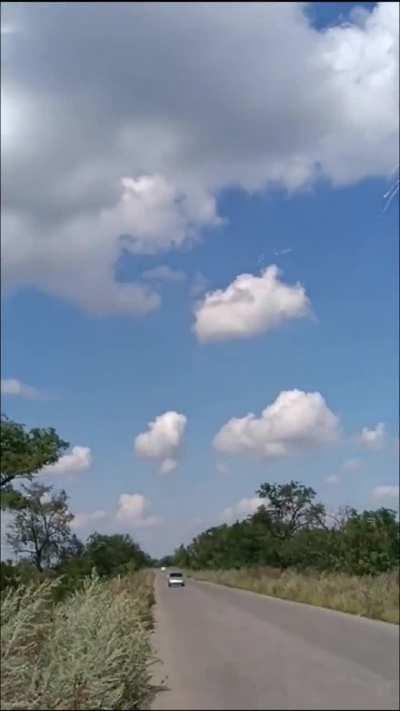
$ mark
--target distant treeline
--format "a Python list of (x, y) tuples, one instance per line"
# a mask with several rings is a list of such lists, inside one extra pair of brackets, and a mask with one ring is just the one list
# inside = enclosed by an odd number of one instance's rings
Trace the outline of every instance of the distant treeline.
[(231, 525), (224, 524), (210, 528), (194, 538), (190, 545), (179, 547), (172, 556), (164, 558), (161, 563), (199, 570), (210, 569), (228, 569), (255, 566), (270, 566), (282, 569), (293, 568), (300, 570), (335, 571), (358, 575), (375, 575), (395, 568), (399, 563), (399, 523), (395, 511), (385, 508), (360, 512), (348, 507), (340, 510), (335, 516), (327, 514), (324, 504), (315, 502), (316, 491), (295, 481), (284, 484), (264, 483), (256, 493), (260, 497), (265, 499), (265, 505), (261, 505), (255, 513), (242, 521), (237, 521)]

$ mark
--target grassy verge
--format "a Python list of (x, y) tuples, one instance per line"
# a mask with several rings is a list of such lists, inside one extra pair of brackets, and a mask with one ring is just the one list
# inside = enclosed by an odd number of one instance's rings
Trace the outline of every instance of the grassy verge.
[(273, 569), (259, 568), (255, 569), (190, 571), (190, 575), (196, 578), (233, 587), (241, 588), (268, 595), (290, 600), (307, 603), (393, 623), (399, 623), (399, 575), (398, 571), (380, 575), (359, 577), (342, 574), (299, 573), (291, 570), (281, 572)]
[(153, 602), (153, 573), (145, 571), (109, 581), (103, 581), (95, 577), (87, 579), (82, 588), (57, 605), (53, 601), (53, 589), (57, 582), (44, 582), (38, 587), (20, 587), (16, 590), (11, 589), (3, 595), (1, 607), (1, 709), (106, 709), (131, 710), (148, 708), (151, 697), (151, 667), (154, 661), (150, 640), (151, 626), (151, 606)]

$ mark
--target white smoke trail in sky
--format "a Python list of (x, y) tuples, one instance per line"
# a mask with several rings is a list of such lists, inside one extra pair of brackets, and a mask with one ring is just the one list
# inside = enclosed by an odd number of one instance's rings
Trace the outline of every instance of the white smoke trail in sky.
[[(384, 208), (384, 213), (386, 211), (396, 195), (399, 193), (400, 180), (399, 175), (399, 165), (394, 170), (392, 174), (394, 176), (394, 180), (389, 189), (383, 196), (386, 201)], [(395, 176), (397, 172), (397, 177)]]

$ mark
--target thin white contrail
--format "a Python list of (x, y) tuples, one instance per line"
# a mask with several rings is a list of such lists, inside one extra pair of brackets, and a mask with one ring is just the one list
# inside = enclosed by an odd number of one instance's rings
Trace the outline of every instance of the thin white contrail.
[(383, 196), (386, 201), (383, 211), (384, 212), (386, 211), (394, 198), (399, 192), (400, 183), (399, 172), (399, 165), (394, 170), (392, 174), (395, 174), (397, 171), (397, 177), (394, 182), (390, 187), (388, 191)]

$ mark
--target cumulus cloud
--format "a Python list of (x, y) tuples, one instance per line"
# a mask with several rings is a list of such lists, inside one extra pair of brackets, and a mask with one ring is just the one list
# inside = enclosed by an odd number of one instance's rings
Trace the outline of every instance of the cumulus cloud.
[(151, 506), (150, 501), (140, 494), (130, 494), (124, 493), (120, 495), (116, 509), (108, 512), (101, 509), (96, 510), (92, 512), (80, 512), (75, 514), (70, 526), (75, 530), (79, 530), (96, 527), (99, 523), (108, 530), (111, 525), (115, 527), (116, 521), (126, 527), (145, 528), (160, 525), (163, 519), (160, 516), (148, 513)]
[(40, 398), (40, 394), (38, 390), (31, 386), (27, 385), (23, 383), (17, 379), (1, 379), (1, 394), (7, 395), (18, 396), (29, 399), (36, 399)]
[(369, 428), (364, 426), (359, 437), (359, 442), (364, 449), (374, 450), (378, 450), (382, 448), (384, 443), (385, 437), (385, 428), (384, 423), (380, 422), (374, 427)]
[(90, 513), (81, 512), (81, 513), (74, 514), (74, 518), (71, 522), (71, 528), (77, 530), (84, 529), (98, 522), (103, 522), (109, 518), (109, 514), (103, 510), (97, 510)]
[(142, 277), (147, 280), (170, 282), (180, 282), (185, 281), (186, 275), (183, 271), (179, 270), (175, 270), (171, 268), (167, 265), (160, 265), (160, 266), (147, 270), (143, 272)]
[(221, 519), (226, 523), (231, 524), (238, 520), (241, 520), (252, 514), (254, 514), (261, 505), (266, 506), (267, 503), (265, 498), (254, 497), (252, 498), (244, 498), (242, 499), (232, 506), (225, 508), (221, 515)]
[(374, 488), (371, 493), (371, 496), (374, 501), (383, 505), (391, 505), (394, 507), (399, 507), (399, 486), (395, 485), (379, 485)]
[(340, 483), (341, 479), (339, 475), (335, 474), (334, 474), (325, 478), (325, 482), (329, 484), (336, 484)]
[[(60, 227), (59, 238), (62, 244), (53, 235), (53, 226), (47, 240), (44, 232), (39, 239), (35, 225), (6, 214), (3, 226), (5, 238), (4, 250), (7, 257), (7, 277), (16, 283), (23, 282), (29, 283), (30, 274), (40, 278), (42, 288), (58, 295), (62, 295), (74, 303), (78, 303), (93, 314), (107, 314), (115, 312), (124, 312), (128, 314), (146, 314), (160, 305), (160, 296), (147, 286), (139, 283), (117, 283), (113, 277), (119, 249), (134, 254), (151, 254), (177, 246), (187, 237), (185, 223), (192, 218), (186, 214), (186, 202), (178, 199), (176, 191), (161, 176), (142, 176), (137, 179), (127, 178), (122, 179), (122, 195), (114, 207), (102, 209), (98, 214), (91, 216), (74, 217)], [(71, 280), (71, 260), (76, 268), (75, 280)], [(81, 238), (84, 234), (92, 235), (90, 241)], [(79, 274), (83, 283), (76, 287)], [(15, 240), (19, 246), (17, 250), (13, 245)]]
[(182, 445), (187, 421), (186, 416), (174, 411), (169, 411), (156, 417), (154, 421), (149, 422), (147, 431), (136, 436), (134, 443), (134, 447), (137, 454), (142, 457), (157, 460), (160, 465), (160, 473), (165, 474), (177, 468), (179, 452)]
[(336, 185), (347, 185), (368, 177), (390, 175), (398, 136), (398, 3), (382, 3), (349, 22), (320, 31), (311, 25), (303, 3), (236, 3), (227, 8), (217, 3), (187, 5), (127, 3), (116, 9), (108, 3), (44, 3), (39, 14), (30, 3), (6, 3), (3, 9), (2, 64), (2, 240), (4, 271), (8, 288), (32, 286), (65, 299), (93, 314), (113, 313), (146, 314), (159, 306), (159, 295), (141, 283), (118, 283), (115, 268), (125, 251), (135, 254), (152, 254), (192, 244), (202, 231), (219, 225), (217, 199), (222, 190), (234, 186), (251, 192), (278, 185), (289, 191), (305, 188), (321, 177)]
[(284, 256), (294, 251), (293, 250), (292, 248), (285, 248), (283, 249), (274, 251), (274, 255), (277, 256)]
[(74, 446), (69, 454), (62, 455), (54, 464), (47, 465), (43, 467), (40, 473), (45, 475), (79, 473), (90, 469), (92, 462), (92, 455), (90, 447), (78, 446)]
[(161, 517), (154, 515), (148, 515), (147, 512), (150, 507), (150, 503), (142, 494), (131, 494), (123, 493), (119, 498), (119, 502), (116, 515), (116, 519), (124, 523), (137, 527), (150, 527), (158, 525), (161, 523)]
[(205, 297), (196, 307), (195, 316), (194, 331), (201, 342), (217, 341), (249, 337), (276, 327), (287, 320), (307, 317), (311, 312), (310, 303), (303, 287), (299, 284), (292, 286), (283, 283), (280, 279), (280, 271), (276, 265), (271, 265), (261, 272), (260, 276), (249, 274), (241, 274), (224, 290), (220, 289), (207, 293)]
[(167, 474), (173, 471), (177, 468), (178, 464), (179, 463), (175, 460), (171, 458), (167, 458), (162, 461), (160, 467), (160, 473), (163, 474)]
[(343, 470), (352, 472), (357, 471), (362, 467), (362, 459), (361, 459), (357, 457), (353, 457), (355, 458), (350, 458), (346, 460), (343, 464)]
[(258, 419), (252, 412), (241, 418), (232, 418), (224, 425), (214, 438), (214, 446), (218, 451), (233, 454), (251, 454), (266, 458), (280, 457), (294, 454), (305, 449), (334, 442), (340, 434), (338, 417), (329, 409), (320, 392), (307, 393), (296, 389), (289, 391), (282, 391), (273, 403), (264, 409)]
[(362, 461), (359, 457), (354, 457), (348, 459), (344, 461), (340, 471), (340, 473), (333, 474), (325, 478), (325, 482), (329, 484), (338, 484), (342, 482), (344, 473), (355, 472), (360, 470), (362, 466)]

